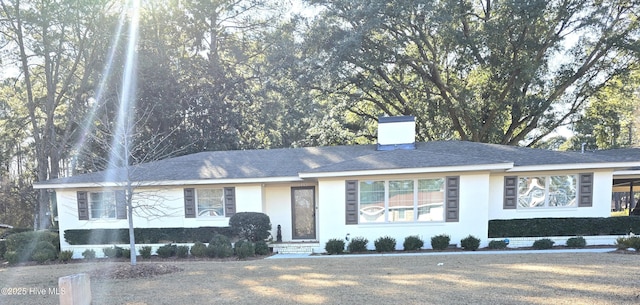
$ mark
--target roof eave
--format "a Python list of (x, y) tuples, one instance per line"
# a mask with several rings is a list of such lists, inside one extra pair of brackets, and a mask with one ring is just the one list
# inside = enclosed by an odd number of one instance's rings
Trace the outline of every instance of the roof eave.
[[(297, 176), (291, 176), (289, 177), (276, 177), (254, 178), (241, 178), (219, 179), (172, 180), (156, 181), (151, 181), (133, 182), (133, 187), (155, 187), (172, 186), (195, 185), (237, 184), (268, 183), (291, 182), (298, 182), (304, 180)], [(74, 183), (52, 184), (33, 184), (34, 189), (59, 189), (82, 188), (112, 188), (123, 187), (127, 184), (124, 182), (106, 182), (100, 183), (91, 182), (87, 183)]]
[(581, 163), (569, 164), (565, 163), (559, 164), (534, 165), (522, 166), (515, 166), (512, 168), (507, 170), (507, 172), (518, 172), (541, 171), (570, 170), (577, 170), (600, 169), (610, 169), (612, 170), (629, 168), (634, 166), (638, 166), (638, 162), (604, 162), (600, 163)]
[(496, 164), (468, 165), (456, 166), (423, 167), (417, 168), (397, 168), (391, 169), (369, 170), (340, 171), (338, 172), (320, 172), (300, 173), (300, 178), (304, 179), (315, 178), (345, 177), (354, 176), (392, 175), (405, 174), (421, 174), (436, 173), (484, 171), (503, 171), (513, 167), (513, 163), (498, 163)]

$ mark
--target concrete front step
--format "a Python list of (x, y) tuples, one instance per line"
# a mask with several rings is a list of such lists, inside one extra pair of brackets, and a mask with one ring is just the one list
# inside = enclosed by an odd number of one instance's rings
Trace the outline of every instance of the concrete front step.
[(273, 250), (274, 253), (285, 254), (311, 254), (317, 252), (320, 248), (320, 243), (278, 243), (276, 244), (272, 244)]

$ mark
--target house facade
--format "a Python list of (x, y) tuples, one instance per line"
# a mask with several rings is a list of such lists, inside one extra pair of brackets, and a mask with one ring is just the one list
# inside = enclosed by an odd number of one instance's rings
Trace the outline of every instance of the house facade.
[(62, 250), (82, 248), (66, 243), (63, 232), (70, 229), (111, 229), (128, 227), (123, 188), (128, 183), (119, 177), (133, 177), (127, 182), (134, 187), (134, 225), (139, 228), (196, 227), (226, 227), (231, 216), (238, 212), (252, 211), (266, 213), (271, 219), (273, 240), (279, 225), (283, 243), (306, 245), (309, 251), (322, 252), (328, 239), (362, 237), (368, 238), (370, 248), (379, 236), (392, 236), (398, 241), (397, 248), (401, 250), (404, 237), (417, 234), (425, 241), (438, 234), (448, 234), (454, 243), (471, 234), (481, 239), (483, 246), (488, 242), (488, 221), (494, 219), (554, 217), (609, 217), (611, 209), (611, 194), (616, 180), (625, 179), (640, 186), (640, 149), (625, 149), (618, 152), (594, 153), (561, 152), (461, 141), (414, 142), (415, 121), (413, 117), (380, 118), (379, 143), (375, 145), (319, 147), (260, 150), (205, 152), (143, 164), (126, 169), (117, 169), (42, 182), (33, 187), (55, 190)]

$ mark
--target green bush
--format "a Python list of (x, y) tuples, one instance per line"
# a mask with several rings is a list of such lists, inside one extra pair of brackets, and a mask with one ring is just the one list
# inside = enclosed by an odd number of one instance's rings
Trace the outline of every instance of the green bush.
[(348, 244), (347, 249), (350, 253), (354, 253), (365, 252), (367, 251), (368, 239), (367, 239), (363, 237), (356, 237), (351, 239), (351, 240)]
[(270, 252), (269, 246), (268, 246), (267, 242), (263, 241), (259, 241), (255, 242), (255, 254), (258, 255), (268, 255)]
[(396, 246), (396, 239), (388, 236), (384, 236), (379, 238), (374, 241), (375, 250), (378, 252), (391, 252), (395, 250)]
[(45, 261), (54, 260), (57, 258), (57, 251), (56, 247), (49, 242), (42, 240), (37, 243), (30, 258), (31, 260), (35, 260), (39, 263), (44, 263)]
[(211, 257), (224, 258), (232, 256), (234, 254), (234, 250), (228, 237), (223, 235), (217, 234), (213, 238), (209, 244), (207, 254)]
[(618, 237), (616, 240), (616, 248), (619, 250), (625, 250), (629, 248), (630, 248), (629, 242), (627, 237)]
[(96, 255), (94, 250), (92, 249), (85, 249), (87, 250), (83, 251), (82, 255), (84, 258), (85, 259), (95, 259)]
[(566, 245), (567, 247), (576, 248), (582, 248), (586, 247), (587, 243), (585, 239), (584, 238), (580, 236), (581, 237), (574, 237), (570, 238), (566, 241)]
[(545, 238), (534, 241), (532, 248), (537, 249), (537, 250), (550, 249), (553, 247), (554, 241), (550, 240), (552, 239)]
[(412, 251), (421, 249), (424, 245), (423, 239), (422, 241), (419, 236), (409, 236), (405, 238), (403, 245), (404, 250), (407, 251)]
[(6, 251), (4, 255), (4, 259), (10, 264), (15, 264), (19, 262), (20, 260), (20, 258), (17, 252), (13, 251)]
[(253, 257), (255, 254), (255, 248), (254, 244), (250, 241), (246, 240), (239, 240), (234, 244), (234, 248), (236, 256), (240, 259), (244, 259), (248, 257)]
[(177, 250), (176, 253), (177, 257), (182, 258), (187, 258), (189, 253), (189, 246), (183, 245), (182, 246), (178, 246), (176, 250)]
[(145, 246), (141, 247), (140, 251), (139, 251), (142, 258), (147, 259), (151, 258), (152, 254), (152, 247), (150, 246)]
[(345, 242), (341, 239), (331, 239), (327, 241), (325, 245), (325, 249), (328, 254), (342, 254), (344, 251), (345, 246)]
[[(26, 261), (35, 258), (32, 256), (36, 253), (38, 245), (42, 246), (41, 242), (48, 244), (47, 249), (53, 248), (54, 256), (59, 252), (59, 236), (55, 233), (47, 231), (28, 231), (9, 235), (6, 240), (6, 251), (12, 251), (17, 253), (19, 261)], [(42, 259), (46, 257), (50, 257), (50, 255), (40, 254), (38, 258)]]
[[(196, 228), (135, 228), (134, 233), (137, 244), (167, 242), (176, 243), (207, 242), (216, 234), (221, 234), (229, 237), (233, 235), (230, 227), (200, 227)], [(124, 244), (129, 244), (129, 236), (128, 229), (75, 229), (64, 231), (64, 239), (71, 245), (101, 245)]]
[(616, 242), (616, 246), (618, 250), (625, 250), (629, 248), (632, 248), (636, 250), (636, 251), (640, 251), (640, 236), (632, 236), (630, 237), (621, 237), (617, 238)]
[(201, 242), (197, 242), (191, 247), (190, 251), (192, 256), (197, 257), (205, 257), (208, 255), (207, 252), (207, 246), (203, 243)]
[(71, 260), (73, 256), (74, 252), (71, 250), (67, 250), (65, 251), (61, 251), (58, 255), (58, 260), (62, 261), (60, 262), (65, 262), (65, 263)]
[(640, 251), (640, 237), (636, 236), (633, 236), (628, 238), (628, 243), (630, 246), (632, 248), (638, 252)]
[(253, 242), (267, 239), (270, 235), (271, 225), (269, 216), (263, 213), (255, 212), (241, 212), (233, 215), (229, 221), (229, 225), (234, 234), (238, 236), (242, 239), (245, 239)]
[(477, 238), (471, 235), (470, 235), (465, 238), (461, 240), (461, 247), (465, 250), (470, 251), (474, 251), (478, 249), (480, 244), (480, 239)]
[(173, 244), (165, 244), (157, 249), (156, 252), (159, 257), (163, 258), (167, 258), (175, 256), (177, 251), (177, 245)]
[(450, 236), (445, 234), (442, 234), (434, 236), (431, 239), (431, 245), (434, 250), (444, 250), (449, 246), (450, 240)]
[(128, 258), (128, 260), (131, 256), (131, 252), (129, 248), (124, 248), (121, 253), (121, 257), (126, 258)]
[(113, 245), (113, 247), (107, 248), (103, 248), (102, 250), (105, 257), (112, 258), (120, 258), (124, 256), (124, 248)]
[(557, 236), (583, 236), (606, 235), (624, 235), (629, 234), (629, 231), (636, 232), (640, 232), (640, 216), (623, 217), (589, 218), (582, 217), (576, 218), (544, 218), (522, 219), (496, 220), (490, 220), (488, 224), (488, 238), (515, 237), (534, 237)]
[(491, 249), (506, 249), (508, 244), (507, 243), (506, 241), (502, 240), (491, 240), (488, 245), (488, 248)]

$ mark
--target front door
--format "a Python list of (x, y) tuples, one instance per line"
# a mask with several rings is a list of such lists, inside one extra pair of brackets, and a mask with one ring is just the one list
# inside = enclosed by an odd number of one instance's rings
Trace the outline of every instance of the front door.
[(292, 205), (292, 209), (293, 239), (316, 239), (315, 203), (315, 187), (310, 186), (308, 187), (292, 187), (291, 191)]

